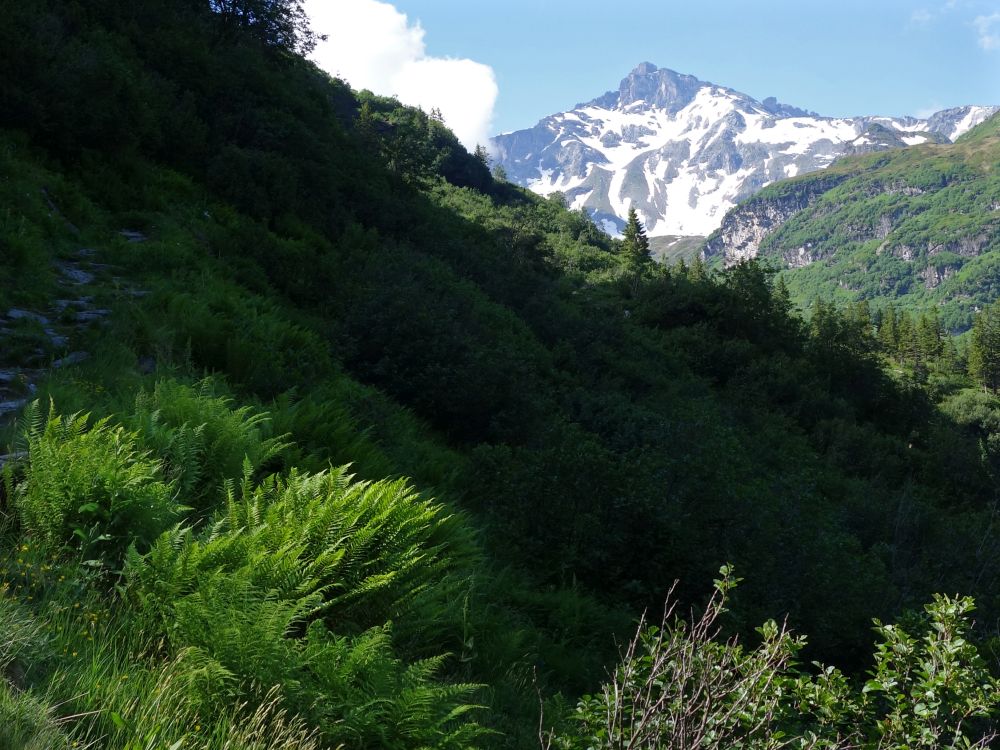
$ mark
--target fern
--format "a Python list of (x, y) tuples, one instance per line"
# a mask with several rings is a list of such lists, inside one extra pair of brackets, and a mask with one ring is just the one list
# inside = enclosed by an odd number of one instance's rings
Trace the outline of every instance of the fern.
[(325, 741), (356, 747), (474, 747), (483, 730), (470, 718), (475, 705), (469, 699), (479, 686), (447, 684), (436, 680), (445, 660), (441, 656), (407, 665), (396, 656), (387, 620), (405, 621), (415, 603), (429, 610), (436, 601), (442, 611), (468, 585), (460, 572), (472, 547), (459, 526), (437, 506), (419, 497), (404, 481), (354, 482), (345, 467), (313, 474), (293, 472), (286, 479), (271, 475), (254, 487), (246, 470), (240, 483), (227, 482), (225, 504), (201, 531), (179, 525), (161, 535), (144, 556), (131, 549), (124, 569), (133, 600), (176, 650), (194, 647), (208, 655), (237, 680), (241, 693), (260, 705), (270, 685), (280, 685), (290, 707), (320, 728)]
[(60, 417), (51, 405), (48, 419), (42, 420), (37, 402), (27, 409), (22, 436), (29, 455), (25, 475), (14, 489), (13, 502), (24, 528), (32, 535), (51, 547), (74, 546), (89, 554), (103, 554), (113, 559), (121, 558), (129, 544), (147, 545), (184, 510), (177, 504), (173, 486), (162, 478), (162, 465), (140, 448), (136, 435), (103, 419), (91, 425), (87, 413)]
[(242, 478), (246, 464), (256, 473), (279, 457), (289, 446), (284, 436), (269, 436), (270, 419), (266, 413), (256, 412), (249, 406), (234, 409), (230, 397), (216, 394), (220, 387), (216, 381), (207, 378), (193, 387), (168, 380), (159, 381), (151, 392), (142, 392), (137, 396), (135, 414), (131, 422), (144, 442), (163, 458), (166, 474), (176, 484), (187, 505), (204, 510), (215, 504), (227, 481)]

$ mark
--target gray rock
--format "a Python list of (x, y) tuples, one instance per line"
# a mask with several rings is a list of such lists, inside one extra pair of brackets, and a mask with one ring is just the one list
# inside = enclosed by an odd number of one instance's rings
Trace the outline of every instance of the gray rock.
[(28, 456), (28, 452), (13, 452), (6, 454), (0, 455), (0, 468), (2, 468), (8, 464), (12, 464), (26, 459)]
[(49, 319), (44, 316), (34, 312), (13, 308), (7, 312), (7, 318), (11, 320), (30, 320), (45, 325), (49, 323)]
[(94, 309), (92, 310), (84, 310), (80, 311), (75, 314), (75, 320), (79, 322), (94, 322), (105, 318), (110, 315), (111, 311), (106, 309)]
[(59, 359), (55, 360), (52, 364), (53, 369), (57, 369), (82, 363), (91, 357), (89, 353), (84, 351), (75, 351)]
[(118, 234), (126, 239), (129, 243), (140, 243), (148, 240), (148, 236), (141, 232), (133, 230), (121, 229)]
[(27, 404), (27, 399), (15, 399), (17, 400), (0, 401), (0, 416), (1, 416), (17, 412)]
[(68, 264), (59, 264), (60, 273), (70, 282), (77, 285), (89, 284), (95, 279), (94, 275), (76, 267)]
[(64, 347), (68, 344), (68, 337), (57, 332), (53, 329), (49, 328), (45, 328), (44, 331), (46, 335), (49, 339), (53, 347), (60, 349)]

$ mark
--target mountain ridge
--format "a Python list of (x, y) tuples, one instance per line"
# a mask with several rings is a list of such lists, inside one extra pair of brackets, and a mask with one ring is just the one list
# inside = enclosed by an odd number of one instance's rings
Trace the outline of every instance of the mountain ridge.
[(826, 168), (842, 155), (880, 151), (928, 142), (950, 142), (997, 111), (998, 107), (970, 105), (942, 110), (927, 118), (874, 116), (828, 118), (769, 97), (761, 101), (739, 91), (643, 61), (621, 80), (619, 86), (570, 110), (545, 117), (533, 127), (496, 136), (492, 141), (499, 160), (510, 180), (544, 195), (563, 192), (571, 208), (584, 208), (611, 234), (619, 232), (629, 207), (635, 207), (651, 236), (706, 236), (718, 227), (727, 210), (774, 181)]

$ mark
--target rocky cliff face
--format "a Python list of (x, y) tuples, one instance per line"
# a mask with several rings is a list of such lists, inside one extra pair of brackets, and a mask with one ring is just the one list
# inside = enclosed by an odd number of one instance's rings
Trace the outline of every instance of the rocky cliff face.
[(825, 168), (841, 155), (880, 151), (927, 142), (949, 142), (1000, 109), (995, 107), (963, 107), (939, 112), (928, 119), (871, 117), (827, 118), (769, 98), (759, 101), (740, 92), (644, 62), (623, 79), (618, 88), (569, 111), (547, 117), (532, 128), (498, 136), (492, 143), (509, 178), (540, 193), (563, 192), (573, 207), (588, 209), (612, 234), (620, 230), (630, 206), (636, 208), (651, 237), (707, 235), (720, 226), (727, 211), (771, 182)]
[[(729, 266), (757, 256), (762, 241), (794, 215), (808, 206), (818, 197), (845, 179), (841, 174), (820, 179), (788, 183), (785, 189), (779, 192), (775, 191), (763, 197), (759, 196), (751, 198), (740, 206), (738, 210), (728, 211), (721, 225), (708, 239), (703, 249), (704, 256), (708, 258), (722, 256), (725, 265)], [(797, 266), (805, 265), (812, 260), (809, 248), (804, 247), (790, 255), (789, 264)]]
[(953, 331), (967, 328), (976, 309), (996, 300), (1000, 286), (1000, 172), (1000, 113), (956, 142), (844, 158), (828, 169), (768, 186), (730, 211), (701, 248), (704, 255), (730, 266), (749, 258), (764, 257), (768, 264), (788, 271), (785, 278), (793, 294), (806, 304), (817, 296), (842, 299), (849, 294), (881, 306), (890, 302), (920, 310), (935, 304)]

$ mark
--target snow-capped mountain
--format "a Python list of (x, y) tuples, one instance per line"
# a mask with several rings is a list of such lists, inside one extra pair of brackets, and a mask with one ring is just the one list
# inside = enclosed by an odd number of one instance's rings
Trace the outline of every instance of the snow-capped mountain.
[(634, 205), (650, 236), (705, 236), (717, 228), (728, 210), (772, 181), (824, 168), (840, 156), (931, 142), (947, 143), (998, 111), (1000, 107), (970, 106), (944, 110), (927, 119), (878, 117), (829, 118), (778, 102), (772, 97), (759, 101), (737, 91), (643, 62), (621, 81), (619, 88), (567, 112), (550, 115), (532, 128), (494, 137), (494, 147), (509, 179), (545, 195), (561, 190), (573, 208), (586, 207), (612, 234), (620, 230), (629, 207)]

